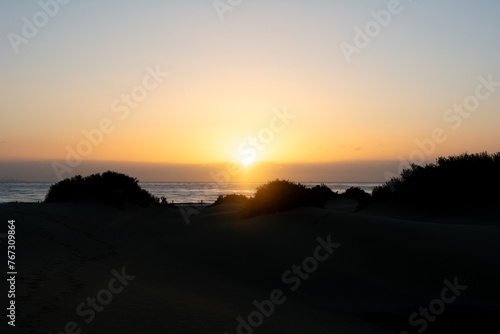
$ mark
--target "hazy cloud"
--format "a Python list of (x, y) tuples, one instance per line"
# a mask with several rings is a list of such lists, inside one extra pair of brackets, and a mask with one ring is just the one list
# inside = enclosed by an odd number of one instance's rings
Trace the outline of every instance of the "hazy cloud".
[[(397, 169), (400, 161), (347, 161), (345, 162), (313, 163), (289, 163), (291, 164), (257, 162), (252, 165), (249, 171), (252, 176), (249, 180), (239, 179), (237, 175), (230, 177), (229, 182), (239, 182), (243, 181), (256, 182), (264, 182), (278, 178), (284, 178), (299, 182), (375, 182), (384, 181), (384, 171)], [(95, 173), (100, 173), (110, 170), (126, 174), (137, 178), (143, 182), (153, 181), (166, 182), (218, 182), (210, 175), (218, 175), (227, 171), (227, 163), (203, 165), (185, 164), (142, 163), (128, 162), (94, 161), (83, 161), (81, 165), (65, 177), (71, 177), (77, 175), (86, 176)], [(56, 182), (57, 178), (51, 166), (51, 161), (0, 161), (0, 179), (18, 179), (23, 181)]]

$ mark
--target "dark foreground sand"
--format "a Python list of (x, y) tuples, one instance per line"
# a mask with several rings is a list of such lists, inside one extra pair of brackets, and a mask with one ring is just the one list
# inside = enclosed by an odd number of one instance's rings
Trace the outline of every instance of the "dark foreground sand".
[[(5, 232), (8, 219), (15, 219), (17, 244), (16, 328), (9, 327), (4, 315), (1, 333), (275, 333), (416, 333), (425, 329), (425, 333), (468, 333), (483, 332), (486, 325), (495, 325), (500, 313), (500, 212), (499, 208), (465, 211), (453, 215), (430, 217), (382, 204), (353, 214), (351, 202), (339, 202), (329, 205), (327, 209), (305, 208), (247, 219), (240, 219), (236, 207), (230, 205), (201, 209), (200, 213), (191, 215), (187, 224), (180, 210), (171, 208), (141, 208), (130, 206), (122, 210), (96, 203), (81, 202), (64, 204), (16, 204), (0, 206), (1, 233)], [(292, 273), (293, 266), (306, 265), (309, 272)], [(252, 303), (271, 299), (280, 305), (264, 301), (264, 312)], [(418, 315), (419, 308), (430, 308), (437, 314)], [(238, 323), (238, 317), (249, 323), (248, 315), (257, 328)], [(318, 242), (318, 237), (325, 241), (331, 252)], [(7, 297), (1, 300), (3, 311), (7, 306)], [(6, 243), (3, 238), (1, 248), (4, 255)], [(303, 260), (316, 255), (319, 260)], [(455, 285), (455, 294), (447, 285)], [(408, 318), (415, 312), (413, 323)], [(2, 291), (8, 291), (4, 281)]]

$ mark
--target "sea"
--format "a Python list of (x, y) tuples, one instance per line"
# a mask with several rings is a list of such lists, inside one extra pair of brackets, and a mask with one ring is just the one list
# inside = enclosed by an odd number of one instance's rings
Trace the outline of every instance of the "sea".
[[(253, 196), (257, 188), (264, 183), (225, 183), (181, 182), (139, 182), (139, 185), (157, 197), (166, 197), (168, 201), (175, 204), (190, 203), (195, 203), (212, 204), (220, 195), (235, 194), (240, 194), (249, 196)], [(44, 199), (52, 183), (43, 182), (39, 183), (35, 182), (6, 182), (0, 184), (0, 203), (19, 202), (42, 202)], [(381, 185), (381, 183), (361, 182), (301, 182), (304, 186), (311, 187), (322, 184), (337, 192), (341, 193), (351, 187), (359, 187), (370, 194), (375, 186)]]

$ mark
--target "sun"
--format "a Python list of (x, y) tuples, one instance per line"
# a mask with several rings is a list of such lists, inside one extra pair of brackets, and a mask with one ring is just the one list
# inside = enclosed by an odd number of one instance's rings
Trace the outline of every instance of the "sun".
[(255, 159), (251, 157), (249, 157), (241, 160), (241, 164), (246, 167), (247, 167), (253, 163), (254, 161), (255, 163)]

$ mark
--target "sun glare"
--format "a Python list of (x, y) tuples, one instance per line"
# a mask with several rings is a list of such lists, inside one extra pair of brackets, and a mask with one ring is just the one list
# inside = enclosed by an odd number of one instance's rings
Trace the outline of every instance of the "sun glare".
[(252, 164), (255, 160), (256, 159), (250, 158), (245, 158), (247, 159), (242, 159), (241, 161), (242, 165), (246, 167)]

